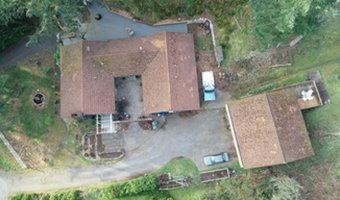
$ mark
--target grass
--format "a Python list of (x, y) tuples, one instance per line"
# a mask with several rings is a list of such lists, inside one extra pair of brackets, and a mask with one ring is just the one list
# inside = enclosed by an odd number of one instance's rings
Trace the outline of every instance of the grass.
[(255, 42), (251, 31), (252, 29), (251, 19), (250, 12), (248, 6), (246, 6), (241, 9), (238, 12), (233, 19), (232, 23), (232, 27), (233, 26), (238, 28), (230, 34), (230, 40), (229, 42), (230, 48), (228, 51), (227, 58), (224, 62), (224, 66), (225, 66), (231, 61), (235, 60), (239, 60), (242, 58), (246, 57), (249, 53), (250, 51), (255, 49)]
[[(54, 96), (53, 81), (48, 77), (41, 77), (30, 73), (18, 67), (15, 67), (1, 73), (1, 77), (7, 81), (3, 85), (3, 90), (5, 90), (5, 95), (10, 95), (10, 100), (7, 101), (2, 109), (1, 125), (6, 129), (13, 129), (13, 127), (20, 129), (29, 136), (34, 138), (40, 136), (47, 131), (47, 127), (52, 124), (54, 117)], [(48, 97), (48, 104), (42, 109), (38, 109), (33, 106), (32, 99), (32, 94), (38, 89), (43, 92)]]
[(167, 173), (171, 173), (172, 176), (192, 176), (196, 182), (199, 181), (199, 171), (194, 162), (187, 158), (177, 158), (175, 159), (174, 159), (164, 166), (159, 170), (158, 171), (159, 174)]
[(0, 141), (0, 169), (2, 169), (6, 171), (15, 170), (19, 170), (20, 168), (18, 164), (16, 162), (14, 158), (10, 153), (6, 147), (3, 143), (4, 142)]
[[(35, 169), (45, 167), (61, 167), (82, 166), (90, 163), (80, 155), (79, 144), (82, 132), (81, 130), (83, 125), (87, 125), (86, 123), (79, 125), (75, 123), (69, 124), (68, 131), (60, 118), (55, 115), (54, 103), (55, 99), (55, 88), (58, 83), (57, 77), (53, 70), (54, 63), (53, 54), (53, 49), (43, 49), (40, 53), (28, 57), (16, 66), (4, 71), (0, 71), (0, 127), (5, 130), (7, 135), (15, 139), (15, 148), (20, 154), (26, 163), (36, 163), (29, 166)], [(41, 109), (35, 108), (32, 103), (32, 95), (37, 89), (41, 90), (47, 97), (47, 105)], [(15, 161), (9, 157), (6, 149), (0, 148), (1, 156), (0, 168), (5, 169), (17, 170), (17, 168), (7, 166), (16, 166)], [(74, 136), (79, 135), (77, 140)], [(21, 150), (25, 147), (25, 151)]]

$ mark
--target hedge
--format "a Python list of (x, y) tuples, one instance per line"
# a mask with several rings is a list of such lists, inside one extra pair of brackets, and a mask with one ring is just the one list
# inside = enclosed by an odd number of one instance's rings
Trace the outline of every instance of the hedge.
[(141, 177), (122, 183), (120, 183), (114, 184), (102, 190), (101, 195), (102, 199), (110, 199), (125, 196), (130, 196), (146, 192), (149, 192), (157, 190), (157, 186), (156, 177), (155, 175), (147, 175), (142, 177)]

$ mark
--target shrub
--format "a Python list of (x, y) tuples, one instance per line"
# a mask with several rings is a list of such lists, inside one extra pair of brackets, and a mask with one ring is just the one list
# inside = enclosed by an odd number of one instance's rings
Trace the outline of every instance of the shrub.
[(81, 191), (77, 190), (73, 190), (75, 191), (63, 192), (61, 192), (49, 194), (35, 194), (37, 193), (29, 194), (20, 194), (15, 196), (10, 199), (13, 200), (82, 200)]
[(114, 184), (102, 190), (101, 195), (102, 199), (110, 199), (119, 197), (128, 196), (139, 194), (141, 193), (154, 191), (157, 189), (156, 176), (154, 175), (148, 175), (141, 177), (122, 183)]

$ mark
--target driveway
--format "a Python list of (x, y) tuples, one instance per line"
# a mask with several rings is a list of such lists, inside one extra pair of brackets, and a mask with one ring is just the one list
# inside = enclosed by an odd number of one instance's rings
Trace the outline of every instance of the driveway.
[[(187, 32), (187, 24), (183, 23), (164, 25), (151, 26), (119, 15), (111, 12), (104, 7), (102, 7), (96, 4), (93, 4), (88, 6), (90, 13), (90, 23), (82, 25), (82, 30), (85, 34), (84, 38), (88, 40), (105, 40), (120, 39), (129, 37), (129, 36), (126, 30), (127, 27), (131, 28), (134, 32), (133, 38), (134, 37), (149, 36), (158, 33), (167, 31), (172, 32)], [(65, 38), (64, 43), (66, 45), (80, 40), (76, 39), (66, 40)], [(96, 14), (101, 14), (103, 19), (95, 20), (95, 18)]]
[(164, 128), (156, 132), (141, 130), (138, 124), (136, 123), (131, 124), (129, 128), (124, 134), (124, 147), (126, 151), (127, 159), (144, 159), (147, 163), (149, 158), (154, 157), (159, 163), (164, 163), (176, 157), (182, 156), (187, 157), (193, 160), (199, 169), (203, 170), (207, 168), (203, 162), (203, 158), (205, 155), (214, 154), (222, 152), (230, 152), (233, 147), (232, 141), (230, 133), (226, 129), (226, 125), (223, 119), (223, 113), (218, 110), (211, 110), (201, 112), (195, 116), (183, 118), (178, 116), (177, 114), (169, 117)]
[(91, 186), (111, 181), (122, 180), (146, 173), (159, 168), (175, 157), (184, 156), (193, 160), (200, 169), (206, 169), (202, 160), (204, 155), (217, 153), (225, 151), (233, 151), (232, 140), (230, 134), (225, 128), (225, 123), (222, 117), (223, 114), (217, 110), (204, 111), (194, 116), (186, 118), (181, 118), (177, 116), (168, 119), (165, 129), (156, 132), (142, 131), (132, 131), (135, 129), (140, 130), (137, 124), (133, 125), (129, 128), (131, 131), (126, 133), (124, 138), (127, 152), (125, 159), (115, 164), (66, 169), (49, 169), (41, 171), (34, 171), (26, 173), (18, 174), (7, 173), (0, 175), (7, 185), (10, 193), (23, 192), (45, 191), (84, 186)]

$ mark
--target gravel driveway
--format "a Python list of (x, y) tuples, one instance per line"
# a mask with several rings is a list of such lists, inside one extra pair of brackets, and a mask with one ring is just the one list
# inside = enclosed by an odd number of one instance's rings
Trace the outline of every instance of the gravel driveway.
[(143, 159), (144, 156), (146, 163), (148, 158), (153, 157), (163, 163), (173, 158), (181, 156), (187, 157), (193, 160), (199, 169), (207, 169), (203, 162), (203, 157), (206, 155), (230, 151), (232, 147), (232, 141), (230, 133), (226, 131), (226, 126), (221, 111), (217, 110), (210, 110), (208, 111), (203, 111), (194, 116), (185, 118), (180, 117), (176, 114), (169, 117), (164, 128), (156, 132), (152, 131), (144, 131), (139, 128), (138, 124), (135, 123), (130, 125), (129, 129), (124, 134), (125, 143), (124, 147), (126, 151), (128, 159)]

